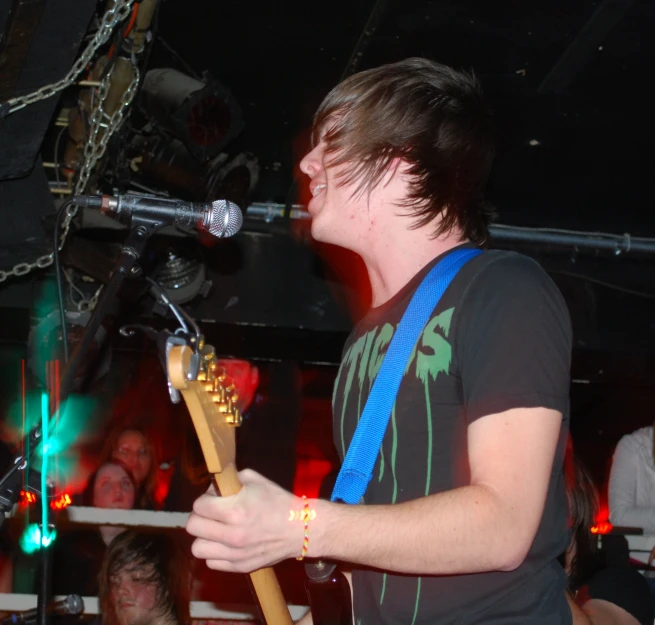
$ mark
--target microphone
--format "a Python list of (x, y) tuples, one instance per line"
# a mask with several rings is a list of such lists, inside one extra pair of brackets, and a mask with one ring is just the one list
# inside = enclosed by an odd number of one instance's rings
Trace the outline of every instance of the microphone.
[[(71, 594), (58, 601), (53, 601), (47, 606), (46, 611), (49, 614), (66, 615), (77, 615), (82, 613), (84, 609), (84, 603), (81, 597), (76, 594)], [(21, 624), (26, 624), (34, 622), (37, 617), (37, 608), (36, 608), (12, 614), (1, 621), (2, 625)]]
[(94, 208), (123, 222), (129, 222), (132, 216), (138, 216), (148, 220), (158, 227), (172, 225), (195, 229), (199, 231), (206, 232), (218, 238), (226, 238), (234, 235), (242, 228), (243, 218), (241, 210), (237, 205), (227, 200), (219, 200), (209, 203), (195, 203), (177, 199), (165, 198), (149, 195), (134, 195), (126, 194), (117, 196), (99, 195), (75, 196), (74, 201), (79, 208)]

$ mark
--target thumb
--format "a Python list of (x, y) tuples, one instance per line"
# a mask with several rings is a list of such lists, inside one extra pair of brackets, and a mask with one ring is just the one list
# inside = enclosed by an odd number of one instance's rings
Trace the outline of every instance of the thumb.
[(270, 480), (269, 480), (257, 472), (251, 469), (242, 469), (238, 474), (240, 482), (244, 486), (266, 484), (270, 483)]

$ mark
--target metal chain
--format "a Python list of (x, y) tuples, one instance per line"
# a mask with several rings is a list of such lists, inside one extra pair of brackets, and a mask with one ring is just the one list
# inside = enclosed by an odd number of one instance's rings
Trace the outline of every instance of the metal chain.
[(66, 88), (74, 84), (92, 59), (99, 48), (108, 41), (117, 23), (126, 19), (130, 14), (134, 0), (116, 0), (112, 7), (104, 14), (97, 32), (82, 54), (76, 61), (64, 78), (54, 83), (46, 85), (35, 91), (25, 95), (10, 99), (6, 103), (9, 107), (7, 114), (12, 113), (38, 101), (49, 98)]
[[(133, 65), (134, 76), (132, 81), (125, 92), (122, 103), (116, 111), (110, 116), (103, 109), (103, 104), (106, 98), (112, 75), (107, 76), (98, 88), (95, 100), (96, 104), (91, 114), (88, 140), (84, 148), (84, 162), (80, 170), (73, 194), (78, 195), (86, 189), (90, 176), (98, 161), (104, 154), (110, 138), (123, 122), (124, 116), (136, 93), (140, 78), (138, 67)], [(30, 263), (22, 262), (7, 270), (0, 270), (0, 284), (13, 276), (23, 276), (38, 268), (46, 268), (54, 262), (54, 256), (51, 252)], [(78, 211), (78, 207), (72, 204), (66, 208), (61, 227), (59, 250), (63, 248), (69, 232), (71, 223)], [(89, 302), (95, 304), (99, 292)]]

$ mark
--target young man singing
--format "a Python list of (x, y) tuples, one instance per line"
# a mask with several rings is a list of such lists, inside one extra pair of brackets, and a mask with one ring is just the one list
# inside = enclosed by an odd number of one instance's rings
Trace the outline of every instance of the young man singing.
[[(197, 538), (192, 551), (212, 568), (248, 572), (301, 554), (351, 562), (354, 612), (356, 623), (431, 623), (546, 625), (572, 622), (565, 598), (566, 576), (555, 559), (568, 545), (565, 492), (561, 466), (567, 429), (571, 326), (564, 300), (544, 271), (532, 260), (511, 252), (487, 251), (464, 264), (435, 308), (408, 361), (362, 506), (310, 500), (309, 542), (303, 550), (304, 524), (289, 521), (289, 511), (303, 509), (303, 502), (250, 471), (241, 472), (244, 489), (234, 497), (221, 498), (208, 494), (197, 500), (186, 529)], [(492, 120), (476, 78), (430, 61), (415, 58), (359, 73), (342, 82), (326, 97), (315, 117), (313, 149), (301, 162), (301, 170), (310, 178), (312, 233), (317, 240), (349, 248), (363, 257), (372, 287), (372, 308), (348, 338), (334, 390), (334, 441), (344, 457), (390, 341), (415, 290), (435, 264), (454, 249), (481, 247), (487, 239), (490, 212), (481, 198), (494, 153)]]

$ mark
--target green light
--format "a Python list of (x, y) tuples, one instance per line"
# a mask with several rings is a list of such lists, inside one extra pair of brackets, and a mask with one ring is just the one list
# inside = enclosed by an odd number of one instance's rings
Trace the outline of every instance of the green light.
[[(43, 440), (36, 447), (32, 461), (35, 468), (39, 466), (44, 455), (51, 457), (57, 456), (58, 476), (51, 475), (47, 477), (69, 478), (75, 475), (79, 462), (79, 455), (74, 446), (77, 439), (92, 434), (94, 422), (89, 417), (97, 408), (97, 401), (88, 397), (76, 396), (69, 396), (67, 400), (60, 405), (59, 414), (50, 420), (48, 429), (49, 436), (48, 440)], [(26, 420), (24, 433), (22, 429), (22, 403), (19, 399), (9, 408), (7, 420), (12, 429), (16, 431), (15, 438), (20, 441), (19, 436), (26, 434), (41, 420), (41, 416), (43, 409), (44, 393), (39, 392), (28, 393), (26, 397)], [(52, 471), (54, 471), (54, 463), (48, 463)]]
[(54, 530), (42, 537), (40, 528), (38, 524), (30, 524), (25, 529), (19, 541), (21, 549), (27, 554), (31, 554), (39, 550), (43, 546), (44, 548), (50, 546), (56, 537), (56, 531)]
[(56, 531), (48, 529), (49, 525), (48, 491), (47, 488), (47, 466), (51, 451), (51, 444), (49, 438), (49, 424), (50, 420), (49, 407), (49, 398), (47, 393), (43, 392), (41, 396), (42, 439), (42, 459), (41, 482), (41, 494), (42, 520), (43, 536), (39, 535), (40, 543), (44, 548), (49, 546), (54, 540), (56, 536)]

